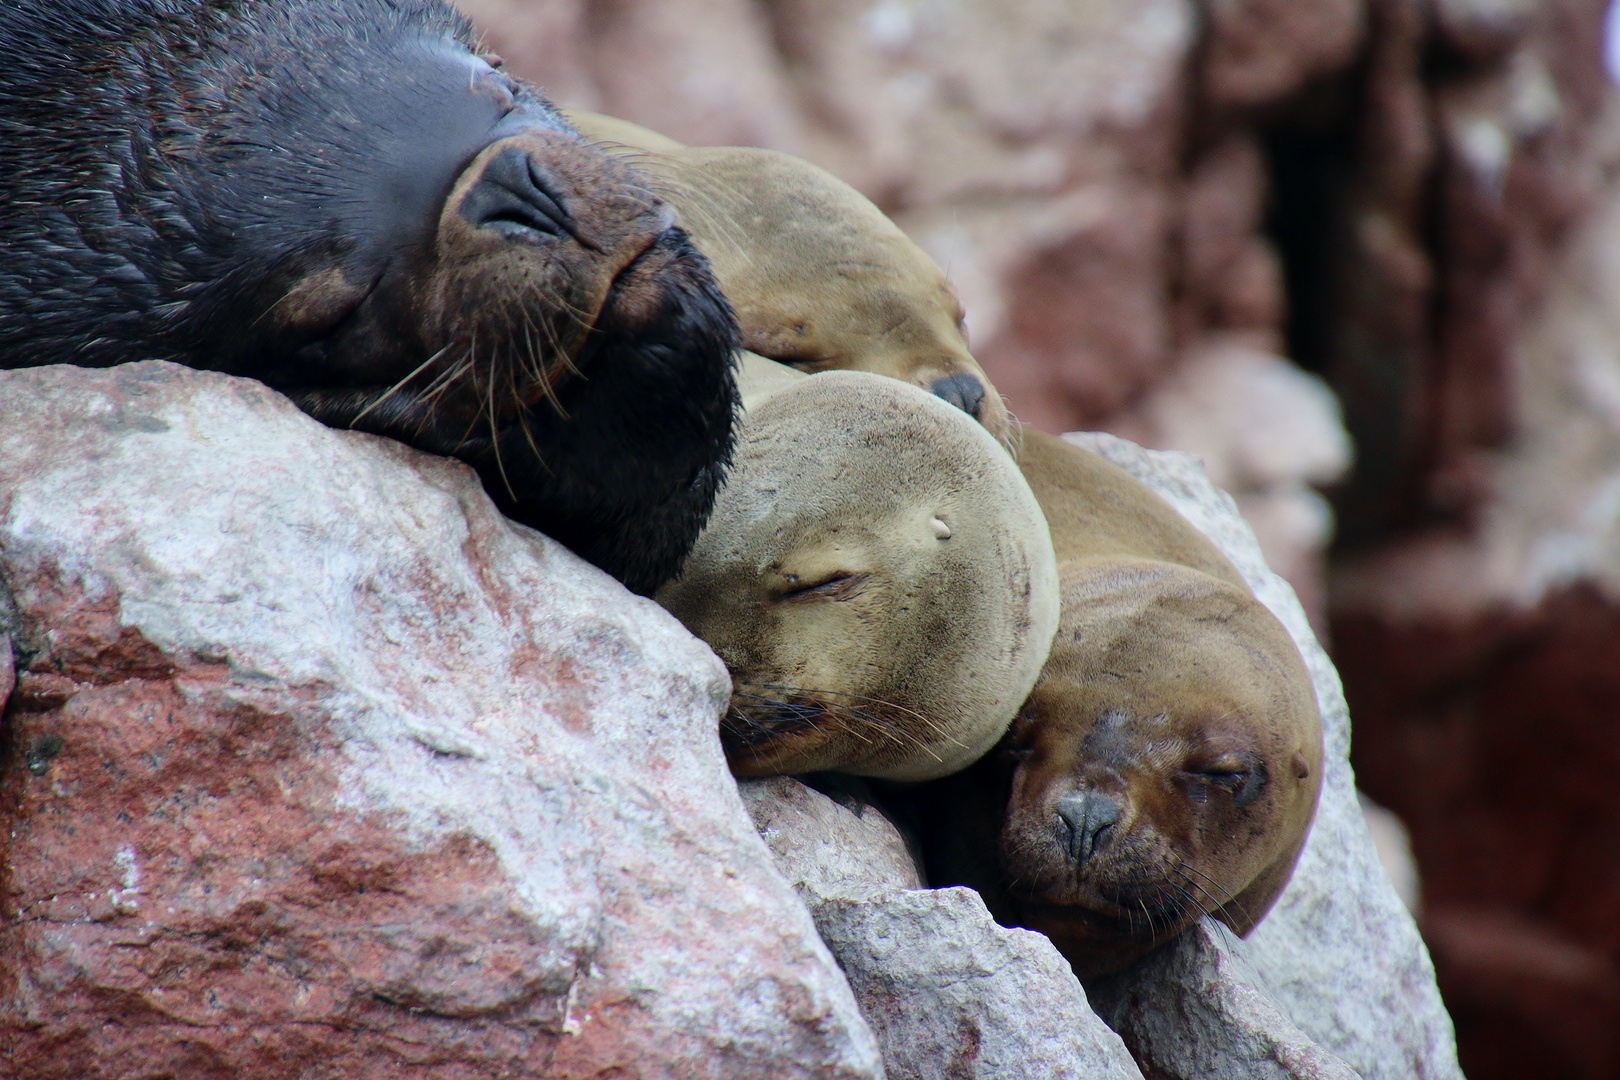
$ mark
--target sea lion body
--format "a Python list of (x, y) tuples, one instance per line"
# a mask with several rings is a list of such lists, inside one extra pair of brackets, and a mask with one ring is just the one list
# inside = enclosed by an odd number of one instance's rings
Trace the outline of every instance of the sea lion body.
[(661, 589), (655, 598), (715, 649), (732, 673), (735, 691), (721, 734), (728, 761), (738, 776), (829, 771), (906, 781), (938, 777), (965, 766), (996, 742), (1040, 671), (1057, 619), (1055, 563), (1044, 518), (1009, 455), (981, 425), (926, 391), (870, 373), (829, 372), (806, 378), (758, 357), (744, 359), (748, 403), (729, 481), (680, 578)]
[(722, 476), (733, 424), (735, 320), (706, 263), (632, 164), (590, 145), (540, 94), (493, 68), (472, 49), (470, 25), (440, 0), (26, 0), (0, 7), (0, 368), (160, 359), (264, 380), (325, 423), (370, 431), (469, 461), (505, 512), (554, 536), (642, 592), (671, 576), (700, 528)]
[(1322, 728), (1311, 682), (1291, 637), (1213, 545), (1145, 486), (1093, 453), (1041, 432), (1028, 431), (1018, 460), (1052, 527), (1063, 602), (1059, 628), (1039, 681), (1000, 745), (971, 769), (918, 795), (932, 881), (978, 887), (1000, 920), (1046, 932), (1083, 978), (1111, 972), (1172, 937), (1207, 912), (1245, 935), (1285, 887), (1314, 815), (1322, 774)]
[(1013, 434), (1006, 406), (967, 347), (961, 304), (950, 282), (934, 261), (871, 201), (827, 171), (789, 154), (749, 147), (689, 147), (630, 122), (581, 111), (567, 113), (583, 133), (610, 147), (634, 148), (638, 163), (661, 182), (661, 191), (678, 209), (697, 246), (707, 255), (738, 315), (744, 348), (804, 371), (855, 370), (890, 376), (931, 391), (979, 419), (999, 439)]

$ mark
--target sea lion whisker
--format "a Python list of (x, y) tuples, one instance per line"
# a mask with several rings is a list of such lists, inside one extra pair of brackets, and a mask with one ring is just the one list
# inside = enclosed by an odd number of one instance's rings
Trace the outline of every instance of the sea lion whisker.
[(863, 701), (899, 712), (918, 720), (931, 728), (942, 737), (948, 737), (937, 721), (918, 711), (881, 698), (847, 692), (798, 687), (776, 684), (754, 682), (749, 684), (769, 689), (784, 690), (827, 696), (846, 697)]
[(451, 386), (458, 382), (468, 371), (470, 362), (464, 357), (453, 365), (446, 368), (416, 399), (416, 405), (422, 414), (415, 433), (419, 437), (432, 417), (432, 408)]
[[(1217, 901), (1211, 891), (1188, 877), (1188, 883), (1197, 885), (1214, 902), (1220, 911), (1227, 914), (1227, 903), (1231, 904), (1236, 907), (1239, 915), (1247, 922), (1253, 921), (1241, 902), (1234, 895), (1228, 902)], [(1189, 863), (1183, 862), (1178, 864), (1177, 869), (1185, 872), (1189, 871), (1205, 879), (1209, 884), (1219, 888), (1219, 883), (1205, 873)]]
[[(583, 374), (575, 363), (571, 354), (563, 345), (554, 328), (548, 321), (546, 327), (546, 334), (550, 344), (553, 361), (561, 365), (568, 375), (583, 378)], [(583, 315), (564, 302), (564, 314), (574, 319), (583, 334), (589, 334), (593, 326), (585, 321)]]
[[(819, 701), (817, 707), (833, 716), (858, 722), (883, 732), (889, 742), (919, 750), (938, 760), (938, 756), (926, 742), (907, 731), (904, 726), (880, 714), (829, 701)], [(881, 700), (856, 694), (841, 695), (835, 692), (774, 684), (751, 683), (743, 684), (793, 692), (815, 699), (823, 695), (852, 697), (891, 707), (898, 711), (915, 717), (931, 727), (947, 742), (956, 743), (940, 732), (928, 718)], [(734, 691), (733, 696), (751, 697), (764, 702), (774, 702), (781, 699), (748, 694), (742, 691)]]
[[(1231, 913), (1227, 910), (1226, 905), (1219, 900), (1204, 886), (1182, 872), (1182, 881), (1204, 897), (1205, 901), (1199, 902), (1198, 907), (1206, 914), (1219, 914), (1229, 918)], [(1177, 867), (1178, 872), (1181, 872), (1181, 868)]]
[(487, 404), (487, 413), (492, 449), (498, 473), (510, 497), (516, 502), (517, 496), (504, 467), (498, 423), (495, 393), (497, 358), (496, 350), (492, 347), (490, 353), (488, 378), (486, 380), (486, 393), (482, 404)]
[(374, 400), (349, 421), (347, 426), (352, 429), (357, 423), (390, 398), (409, 382), (441, 357), (450, 347), (447, 345), (431, 355), (407, 375), (393, 384), (386, 392)]

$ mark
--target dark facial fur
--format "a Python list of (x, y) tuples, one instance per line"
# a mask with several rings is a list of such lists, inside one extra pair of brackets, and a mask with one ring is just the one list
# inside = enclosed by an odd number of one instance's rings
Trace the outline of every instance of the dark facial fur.
[(643, 593), (672, 576), (707, 516), (729, 455), (736, 394), (731, 370), (736, 324), (704, 261), (629, 165), (590, 147), (545, 100), (474, 55), (466, 21), (437, 0), (30, 0), (0, 6), (0, 368), (158, 359), (262, 379), (326, 423), (384, 434), (470, 462), (504, 512), (554, 536)]

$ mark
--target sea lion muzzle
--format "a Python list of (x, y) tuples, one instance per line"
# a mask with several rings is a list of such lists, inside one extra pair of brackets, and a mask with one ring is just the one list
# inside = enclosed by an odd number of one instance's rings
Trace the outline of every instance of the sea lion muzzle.
[(935, 395), (956, 406), (975, 419), (979, 420), (985, 397), (984, 382), (972, 373), (962, 372), (941, 378), (932, 383), (930, 388)]
[(486, 164), (478, 180), (462, 199), (458, 211), (463, 218), (475, 227), (492, 229), (511, 240), (529, 239), (528, 234), (566, 236), (583, 243), (578, 233), (577, 224), (567, 210), (556, 180), (549, 176), (533, 155), (515, 146), (508, 146)]
[(1096, 791), (1087, 791), (1058, 800), (1056, 810), (1058, 821), (1058, 843), (1066, 850), (1078, 869), (1083, 870), (1088, 860), (1113, 839), (1112, 832), (1121, 815), (1121, 805), (1113, 799)]

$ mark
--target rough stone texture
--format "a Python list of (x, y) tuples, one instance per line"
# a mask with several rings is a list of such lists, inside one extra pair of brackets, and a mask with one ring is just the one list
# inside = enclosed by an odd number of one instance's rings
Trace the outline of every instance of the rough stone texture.
[(866, 1018), (878, 1035), (890, 1078), (976, 1077), (982, 1080), (1043, 1080), (1136, 1080), (1141, 1074), (1124, 1044), (1091, 1009), (1081, 985), (1054, 946), (1041, 933), (997, 926), (977, 893), (966, 888), (828, 896), (809, 885), (802, 891), (823, 937), (847, 975)]
[(21, 677), (3, 716), (0, 804), (0, 1075), (41, 1080), (96, 1077), (881, 1077), (876, 1046), (842, 977), (746, 816), (714, 735), (729, 686), (718, 660), (651, 602), (636, 598), (552, 542), (498, 517), (469, 469), (380, 439), (325, 429), (257, 383), (151, 363), (100, 371), (55, 367), (0, 375), (0, 565), (17, 599)]
[[(1174, 1076), (1232, 1076), (1225, 1054), (1238, 1053), (1261, 1075), (1340, 1075), (1326, 1070), (1336, 1057), (1364, 1078), (1459, 1077), (1452, 1027), (1436, 989), (1432, 964), (1411, 917), (1385, 876), (1357, 801), (1349, 760), (1349, 715), (1337, 676), (1290, 588), (1266, 568), (1254, 537), (1230, 498), (1212, 487), (1197, 461), (1182, 453), (1148, 451), (1107, 434), (1069, 435), (1152, 486), (1216, 543), (1241, 571), (1257, 596), (1293, 634), (1311, 673), (1324, 719), (1326, 772), (1318, 814), (1291, 883), (1263, 923), (1245, 940), (1218, 940), (1209, 934), (1185, 936), (1166, 951), (1216, 950), (1201, 957), (1156, 957), (1094, 989), (1102, 1015), (1120, 1019), (1126, 1042)], [(1190, 1030), (1217, 1033), (1168, 1050), (1163, 1016), (1188, 1016), (1196, 1004), (1208, 1009)], [(1265, 998), (1298, 1032), (1266, 1027), (1260, 1020), (1269, 1014), (1249, 995)], [(1236, 969), (1219, 960), (1228, 951), (1247, 965), (1229, 988), (1211, 990)], [(1300, 1048), (1300, 1031), (1329, 1055), (1318, 1058)]]
[(977, 894), (967, 889), (919, 890), (917, 869), (900, 834), (875, 806), (852, 809), (790, 778), (741, 782), (742, 797), (785, 876), (798, 886), (822, 936), (847, 975), (862, 1010), (877, 1035), (890, 1080), (976, 1077), (985, 1080), (1072, 1078), (1076, 1080), (1139, 1080), (1141, 1075), (1121, 1040), (1091, 1010), (1082, 987), (1052, 943), (1036, 932), (997, 926)]
[(879, 809), (868, 805), (857, 811), (790, 777), (739, 780), (738, 787), (746, 808), (784, 876), (794, 885), (811, 884), (827, 893), (838, 892), (847, 881), (854, 892), (866, 892), (876, 889), (917, 889), (923, 887), (918, 867), (902, 834)]
[(1094, 981), (1088, 988), (1095, 1006), (1113, 1028), (1125, 1033), (1137, 1061), (1153, 1076), (1225, 1078), (1238, 1076), (1260, 1080), (1356, 1080), (1358, 1074), (1303, 1034), (1259, 988), (1265, 983), (1246, 963), (1241, 946), (1222, 925), (1205, 919), (1172, 948), (1159, 949), (1123, 975)]

